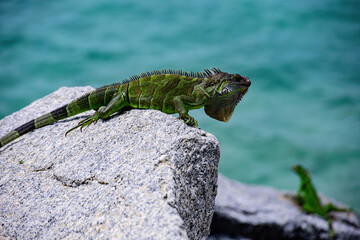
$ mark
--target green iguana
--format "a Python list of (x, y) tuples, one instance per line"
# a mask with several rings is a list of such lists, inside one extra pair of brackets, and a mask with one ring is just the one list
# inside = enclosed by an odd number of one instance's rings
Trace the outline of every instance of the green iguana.
[(115, 112), (127, 110), (132, 108), (145, 109), (153, 109), (161, 111), (168, 114), (179, 113), (179, 118), (190, 126), (197, 127), (197, 121), (187, 113), (190, 110), (204, 107), (207, 115), (218, 120), (227, 122), (230, 118), (235, 108), (238, 103), (246, 93), (251, 83), (248, 77), (245, 77), (238, 74), (231, 74), (223, 72), (217, 68), (213, 68), (210, 70), (205, 68), (204, 72), (187, 72), (179, 70), (159, 70), (148, 72), (133, 76), (120, 82), (100, 87), (65, 105), (46, 114), (32, 120), (11, 131), (0, 139), (0, 148), (17, 138), (33, 130), (53, 123), (60, 120), (92, 109), (96, 111), (93, 115), (79, 122), (77, 126), (67, 131), (65, 135), (79, 127), (81, 131), (83, 127), (95, 122), (100, 118), (104, 119), (109, 117)]
[(331, 203), (329, 203), (323, 206), (320, 201), (315, 188), (312, 183), (309, 172), (303, 167), (300, 165), (296, 165), (291, 168), (297, 173), (300, 178), (301, 182), (296, 198), (297, 202), (302, 208), (306, 213), (316, 214), (328, 221), (329, 233), (331, 238), (335, 235), (332, 227), (332, 220), (330, 214), (331, 211), (350, 211), (349, 209), (341, 208), (337, 207)]

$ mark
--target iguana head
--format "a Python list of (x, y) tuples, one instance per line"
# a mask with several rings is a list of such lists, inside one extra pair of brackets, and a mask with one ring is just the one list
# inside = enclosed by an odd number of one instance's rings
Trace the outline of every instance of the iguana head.
[(292, 169), (303, 179), (307, 178), (309, 177), (309, 173), (308, 172), (305, 168), (300, 165), (296, 165), (292, 166)]
[(215, 119), (226, 122), (230, 119), (234, 110), (236, 106), (246, 93), (251, 84), (251, 83), (248, 77), (245, 77), (238, 74), (231, 74), (223, 72), (217, 72), (217, 73), (209, 77), (206, 85), (205, 86), (210, 96), (210, 98), (205, 106), (205, 111), (207, 115)]

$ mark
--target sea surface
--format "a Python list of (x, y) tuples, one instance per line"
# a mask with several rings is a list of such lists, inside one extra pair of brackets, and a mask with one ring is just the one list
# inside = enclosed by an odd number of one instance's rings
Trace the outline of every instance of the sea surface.
[(260, 184), (293, 191), (298, 189), (299, 179), (291, 170), (292, 165), (301, 164), (310, 170), (317, 189), (322, 193), (348, 204), (360, 213), (360, 1), (342, 0), (293, 1), (273, 0), (262, 1), (246, 0), (242, 1), (230, 0), (136, 1), (132, 0), (74, 1), (70, 0), (54, 1), (17, 1), (5, 0), (0, 2), (0, 119), (63, 86), (91, 86), (96, 87), (121, 80), (142, 72), (165, 68), (200, 71), (205, 68), (217, 67), (224, 71), (248, 76), (252, 82), (249, 92), (238, 106), (229, 122), (225, 123), (209, 118), (202, 109), (193, 111), (192, 115), (198, 120), (200, 128), (215, 135), (219, 140), (221, 148), (220, 171), (228, 177), (250, 184)]

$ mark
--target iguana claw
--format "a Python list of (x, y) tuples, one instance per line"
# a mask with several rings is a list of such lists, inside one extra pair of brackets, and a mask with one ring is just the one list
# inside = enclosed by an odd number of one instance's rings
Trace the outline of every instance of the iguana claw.
[(181, 117), (179, 118), (185, 122), (183, 123), (185, 123), (189, 126), (193, 127), (197, 127), (198, 125), (196, 120), (192, 117), (188, 115), (189, 116)]
[(97, 112), (95, 112), (92, 116), (88, 117), (85, 119), (80, 121), (77, 126), (74, 127), (69, 130), (65, 133), (65, 135), (66, 137), (68, 133), (80, 127), (80, 131), (82, 132), (82, 129), (87, 126), (88, 126), (93, 123), (95, 124), (98, 121), (99, 117), (99, 113)]

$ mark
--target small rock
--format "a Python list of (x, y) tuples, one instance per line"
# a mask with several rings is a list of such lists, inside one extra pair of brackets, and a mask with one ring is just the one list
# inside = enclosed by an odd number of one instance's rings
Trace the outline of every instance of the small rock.
[[(308, 214), (304, 214), (292, 199), (294, 195), (289, 193), (285, 193), (268, 187), (246, 185), (241, 183), (230, 180), (219, 174), (218, 187), (218, 194), (216, 198), (214, 218), (212, 222), (210, 240), (224, 240), (235, 239), (240, 240), (251, 239), (255, 240), (266, 239), (302, 239), (306, 240), (319, 239), (329, 239), (328, 223), (322, 218), (316, 215)], [(335, 235), (334, 239), (360, 239), (360, 224), (359, 220), (355, 214), (351, 212), (335, 212), (333, 224)], [(329, 201), (323, 198), (324, 203)]]

